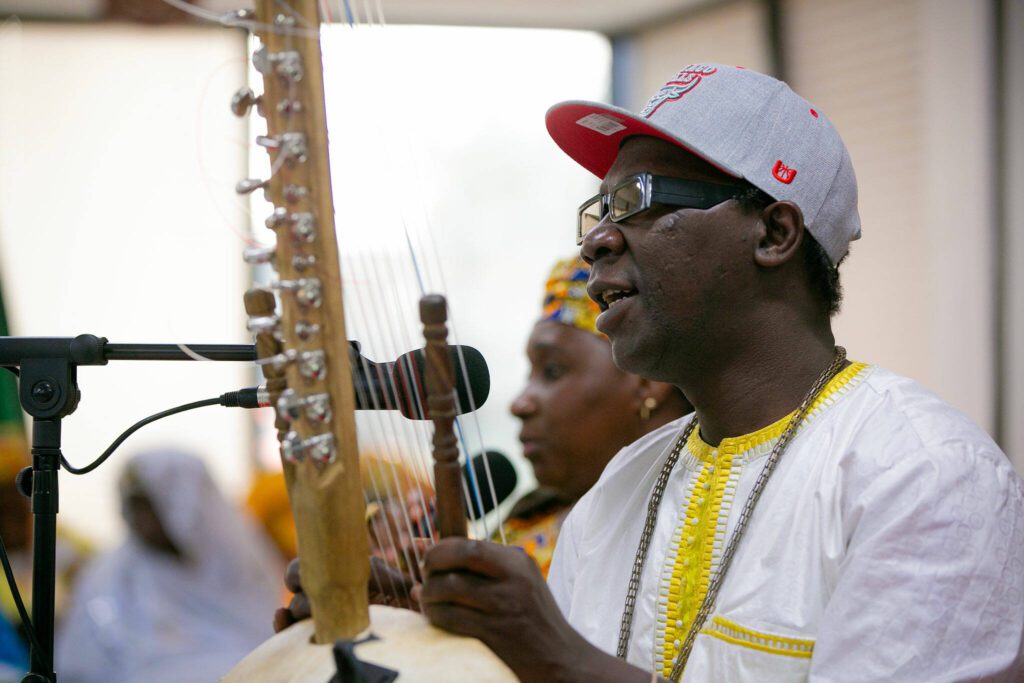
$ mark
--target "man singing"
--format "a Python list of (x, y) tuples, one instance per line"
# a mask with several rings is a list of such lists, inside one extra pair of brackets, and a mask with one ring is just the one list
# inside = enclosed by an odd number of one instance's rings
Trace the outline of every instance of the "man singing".
[(515, 549), (460, 539), (444, 540), (427, 554), (421, 606), (433, 624), (483, 640), (525, 681), (898, 681), (1020, 680), (1024, 669), (1024, 485), (996, 444), (966, 417), (914, 382), (880, 368), (846, 359), (830, 328), (840, 297), (837, 267), (860, 234), (856, 180), (846, 148), (825, 114), (774, 78), (718, 63), (681, 69), (638, 114), (595, 103), (566, 102), (548, 111), (548, 131), (566, 153), (603, 180), (600, 193), (580, 207), (577, 237), (592, 269), (588, 290), (603, 311), (596, 325), (611, 341), (615, 363), (625, 371), (679, 386), (696, 410), (621, 450), (565, 520), (547, 586), (531, 561)]

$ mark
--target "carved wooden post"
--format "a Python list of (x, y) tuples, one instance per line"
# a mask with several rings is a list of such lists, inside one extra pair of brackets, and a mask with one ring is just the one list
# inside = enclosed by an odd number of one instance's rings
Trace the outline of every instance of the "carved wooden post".
[(425, 384), (429, 416), (434, 425), (433, 448), (438, 530), (441, 537), (465, 537), (467, 533), (467, 520), (463, 503), (462, 474), (458, 459), (459, 455), (457, 438), (453, 426), (456, 410), (453, 370), (447, 340), (448, 335), (446, 301), (442, 295), (432, 294), (423, 297), (420, 302), (420, 315), (426, 341), (425, 362)]

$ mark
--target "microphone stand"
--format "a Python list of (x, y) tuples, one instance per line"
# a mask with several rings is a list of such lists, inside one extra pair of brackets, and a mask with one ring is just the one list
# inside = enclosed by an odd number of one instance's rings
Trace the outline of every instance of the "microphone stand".
[(58, 475), (61, 459), (61, 420), (76, 410), (81, 395), (77, 382), (77, 367), (84, 365), (106, 365), (109, 360), (196, 360), (196, 355), (215, 361), (255, 361), (256, 355), (254, 345), (185, 345), (194, 353), (188, 354), (177, 344), (109, 344), (105, 338), (84, 334), (73, 338), (0, 337), (0, 367), (19, 368), (19, 397), (22, 408), (33, 418), (31, 451), (33, 462), (18, 477), (18, 488), (25, 496), (31, 496), (33, 517), (32, 625), (39, 647), (30, 649), (31, 668), (20, 683), (56, 683), (56, 675), (53, 669), (55, 589), (56, 516), (58, 511)]

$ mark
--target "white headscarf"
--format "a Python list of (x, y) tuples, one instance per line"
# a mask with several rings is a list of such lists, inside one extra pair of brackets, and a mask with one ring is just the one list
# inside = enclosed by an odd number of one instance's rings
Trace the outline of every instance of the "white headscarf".
[(219, 492), (201, 460), (189, 454), (172, 451), (154, 451), (141, 454), (131, 462), (122, 495), (144, 492), (168, 536), (181, 553), (181, 557), (149, 547), (132, 535), (121, 547), (97, 559), (84, 572), (72, 596), (72, 603), (58, 636), (55, 665), (62, 683), (125, 682), (174, 683), (216, 681), (246, 654), (272, 634), (271, 622), (281, 587), (281, 565), (267, 544)]

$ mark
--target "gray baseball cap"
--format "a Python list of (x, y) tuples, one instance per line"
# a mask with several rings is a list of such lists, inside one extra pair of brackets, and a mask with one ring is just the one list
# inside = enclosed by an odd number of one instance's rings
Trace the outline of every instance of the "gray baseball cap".
[(835, 264), (848, 252), (850, 242), (860, 237), (856, 179), (846, 147), (826, 116), (781, 81), (741, 67), (704, 63), (685, 66), (650, 99), (639, 114), (597, 102), (569, 101), (554, 105), (546, 114), (548, 132), (564, 152), (602, 179), (613, 163), (624, 140), (641, 135), (664, 139), (698, 156), (731, 175), (744, 179), (777, 200), (790, 200), (801, 208), (807, 229)]

